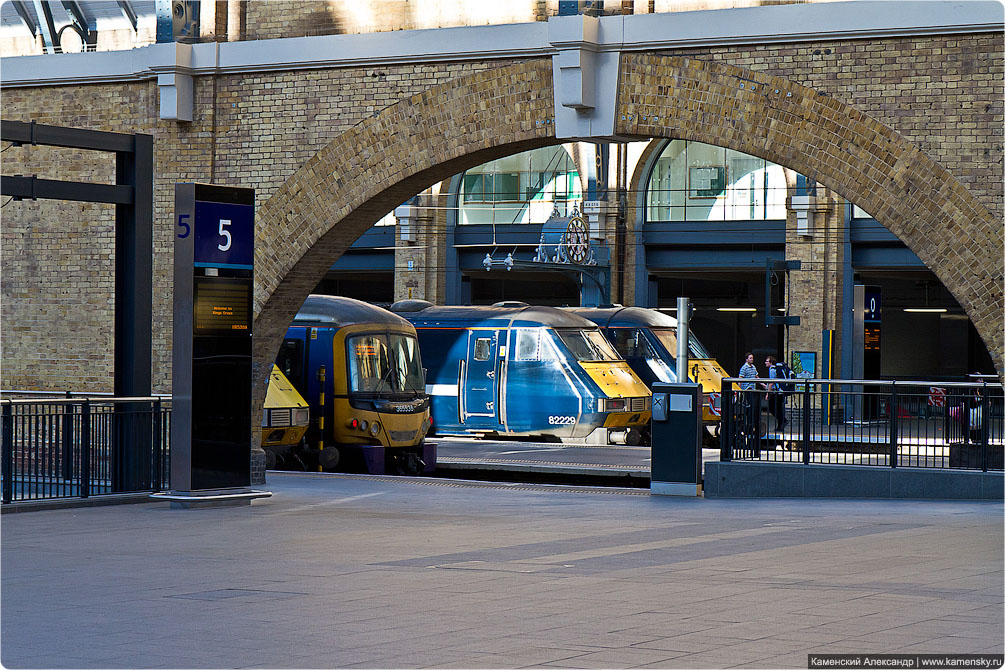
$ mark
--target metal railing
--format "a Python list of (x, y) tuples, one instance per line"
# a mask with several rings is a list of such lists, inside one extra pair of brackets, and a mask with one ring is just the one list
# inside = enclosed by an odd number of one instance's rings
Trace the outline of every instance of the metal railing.
[[(2, 503), (61, 498), (87, 498), (92, 496), (131, 492), (158, 491), (170, 488), (169, 446), (171, 403), (169, 398), (84, 396), (50, 397), (30, 397), (0, 399), (0, 476), (2, 480)], [(28, 392), (14, 392), (23, 396), (38, 395)]]
[[(947, 468), (1002, 470), (1005, 441), (1005, 400), (1001, 383), (804, 379), (784, 380), (791, 385), (791, 394), (768, 393), (763, 387), (781, 380), (726, 378), (722, 386), (721, 459), (822, 464), (866, 465), (892, 467)], [(754, 389), (739, 386), (755, 383)]]

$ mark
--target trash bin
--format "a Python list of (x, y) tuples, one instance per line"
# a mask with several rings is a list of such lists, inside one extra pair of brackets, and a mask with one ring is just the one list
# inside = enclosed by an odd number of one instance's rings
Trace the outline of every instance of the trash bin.
[(651, 493), (663, 495), (696, 496), (701, 492), (702, 476), (702, 392), (699, 384), (689, 383), (657, 383), (653, 383), (651, 459)]

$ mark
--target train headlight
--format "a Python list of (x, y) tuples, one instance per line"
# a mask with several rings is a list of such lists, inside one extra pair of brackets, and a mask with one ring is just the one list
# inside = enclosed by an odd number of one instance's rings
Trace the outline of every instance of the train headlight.
[(277, 429), (270, 432), (266, 438), (266, 442), (276, 442), (280, 440), (284, 437), (285, 429)]
[(294, 410), (293, 419), (293, 424), (299, 426), (309, 425), (309, 408), (298, 408)]
[(370, 434), (373, 436), (377, 436), (380, 430), (380, 426), (379, 422), (374, 421), (370, 428)]
[(364, 432), (368, 431), (369, 424), (366, 420), (362, 420), (359, 424), (359, 429)]

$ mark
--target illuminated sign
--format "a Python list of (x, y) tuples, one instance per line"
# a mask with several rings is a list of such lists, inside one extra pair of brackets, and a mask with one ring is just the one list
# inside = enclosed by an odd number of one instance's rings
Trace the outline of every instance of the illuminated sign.
[(864, 347), (865, 351), (880, 351), (880, 329), (879, 325), (874, 327), (865, 327), (864, 332)]
[(248, 335), (251, 331), (252, 316), (251, 295), (251, 284), (248, 280), (213, 277), (194, 277), (194, 335)]

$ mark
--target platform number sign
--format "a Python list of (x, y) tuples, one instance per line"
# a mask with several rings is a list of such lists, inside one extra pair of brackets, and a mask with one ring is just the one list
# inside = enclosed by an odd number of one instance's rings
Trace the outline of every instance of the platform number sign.
[(246, 487), (250, 485), (250, 452), (251, 438), (254, 229), (254, 190), (192, 183), (176, 185), (174, 310), (172, 456), (172, 488), (177, 491), (214, 490)]
[(184, 239), (193, 234), (194, 220), (199, 222), (194, 231), (194, 263), (196, 267), (217, 267), (251, 269), (253, 262), (254, 209), (252, 205), (200, 201), (196, 200), (194, 216), (188, 213), (179, 213), (177, 224), (179, 238)]

